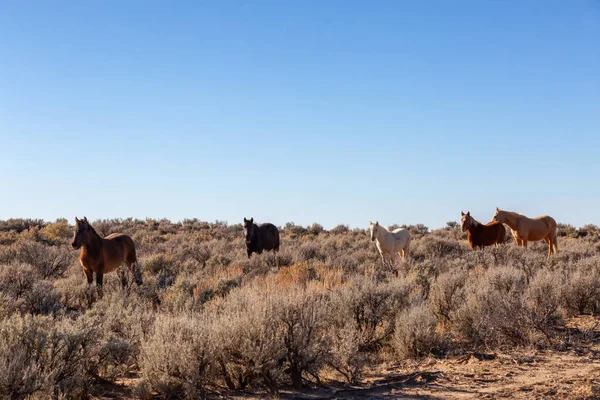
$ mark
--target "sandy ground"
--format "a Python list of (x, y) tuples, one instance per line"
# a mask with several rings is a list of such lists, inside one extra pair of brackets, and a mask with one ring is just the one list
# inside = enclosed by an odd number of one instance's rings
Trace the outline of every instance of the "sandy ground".
[[(566, 335), (572, 339), (566, 341), (562, 351), (538, 350), (519, 350), (509, 353), (472, 353), (447, 359), (430, 359), (415, 365), (391, 365), (365, 374), (364, 384), (359, 387), (349, 387), (334, 383), (322, 388), (305, 389), (301, 391), (281, 390), (280, 399), (316, 400), (321, 399), (468, 399), (498, 399), (502, 398), (519, 399), (600, 399), (600, 321), (593, 317), (580, 317), (570, 321)], [(128, 379), (122, 385), (98, 386), (98, 399), (121, 398), (131, 398), (129, 387), (135, 383), (137, 379)], [(231, 397), (223, 396), (223, 398), (252, 399), (265, 398), (265, 393), (247, 393)]]

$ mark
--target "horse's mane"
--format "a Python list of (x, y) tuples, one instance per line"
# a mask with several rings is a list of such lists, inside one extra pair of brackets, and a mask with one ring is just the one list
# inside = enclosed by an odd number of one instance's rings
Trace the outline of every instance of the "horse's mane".
[(90, 232), (100, 237), (101, 237), (96, 231), (90, 223), (88, 221), (87, 225)]
[(383, 229), (384, 231), (389, 232), (391, 231), (385, 226), (380, 224), (379, 223), (379, 227)]
[(524, 214), (517, 212), (504, 210), (500, 210), (508, 214), (515, 215), (515, 216), (519, 216), (526, 217)]
[(471, 220), (472, 225), (476, 226), (481, 225), (482, 225), (482, 223), (474, 218), (472, 215), (469, 215), (469, 216)]

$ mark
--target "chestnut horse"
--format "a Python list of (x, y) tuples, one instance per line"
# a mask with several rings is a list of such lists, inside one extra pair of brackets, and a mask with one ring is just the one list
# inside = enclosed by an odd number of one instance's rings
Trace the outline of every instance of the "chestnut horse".
[(505, 211), (497, 208), (492, 220), (508, 225), (518, 246), (523, 246), (527, 249), (527, 242), (544, 240), (548, 245), (548, 258), (553, 254), (558, 252), (557, 239), (557, 222), (551, 217), (546, 215), (537, 217), (532, 219), (515, 212)]
[(461, 211), (461, 220), (462, 232), (467, 231), (467, 237), (473, 251), (480, 247), (483, 250), (485, 246), (495, 245), (496, 247), (505, 241), (506, 230), (503, 224), (495, 221), (488, 222), (486, 225), (482, 224), (471, 216), (469, 210), (466, 214)]
[(96, 285), (98, 289), (98, 294), (102, 295), (103, 274), (116, 270), (117, 268), (123, 287), (127, 286), (127, 281), (124, 270), (118, 267), (125, 263), (134, 277), (135, 281), (138, 286), (142, 284), (141, 272), (137, 266), (137, 260), (135, 248), (133, 240), (127, 235), (119, 233), (115, 233), (103, 238), (99, 235), (89, 223), (85, 216), (83, 220), (79, 220), (76, 216), (76, 227), (72, 244), (73, 249), (81, 249), (79, 259), (87, 279), (88, 285), (91, 285), (93, 278), (93, 273), (96, 272)]

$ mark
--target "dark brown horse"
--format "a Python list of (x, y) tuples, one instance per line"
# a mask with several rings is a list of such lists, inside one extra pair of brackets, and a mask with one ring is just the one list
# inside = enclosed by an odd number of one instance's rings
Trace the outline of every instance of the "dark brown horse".
[(461, 211), (462, 220), (461, 218), (463, 232), (467, 230), (467, 238), (473, 250), (480, 248), (482, 249), (486, 246), (496, 245), (497, 248), (499, 243), (500, 244), (504, 242), (506, 230), (503, 224), (495, 221), (492, 221), (484, 225), (479, 222), (472, 217), (468, 211), (466, 214)]
[(280, 242), (279, 232), (276, 226), (270, 223), (264, 223), (259, 226), (255, 224), (252, 217), (249, 221), (244, 217), (244, 234), (246, 243), (248, 259), (253, 252), (260, 254), (264, 251), (268, 251), (273, 250), (276, 254), (279, 250)]
[(88, 285), (91, 285), (93, 278), (93, 273), (96, 272), (96, 284), (99, 294), (102, 295), (103, 274), (116, 270), (117, 268), (123, 287), (127, 286), (127, 281), (124, 270), (119, 266), (126, 264), (134, 277), (135, 281), (138, 286), (142, 284), (141, 272), (137, 266), (137, 260), (135, 246), (133, 241), (129, 236), (119, 233), (115, 233), (103, 238), (99, 235), (89, 223), (86, 217), (82, 220), (76, 219), (76, 227), (72, 244), (73, 249), (81, 249), (79, 259), (87, 279)]

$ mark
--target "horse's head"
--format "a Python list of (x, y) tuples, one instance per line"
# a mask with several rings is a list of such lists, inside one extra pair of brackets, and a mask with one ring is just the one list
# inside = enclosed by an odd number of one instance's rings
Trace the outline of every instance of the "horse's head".
[(370, 221), (370, 227), (369, 225), (370, 232), (370, 236), (372, 241), (375, 241), (376, 238), (380, 227), (379, 224), (378, 220), (374, 223)]
[(461, 220), (461, 224), (462, 230), (463, 232), (467, 231), (470, 227), (472, 222), (472, 217), (470, 216), (470, 212), (469, 210), (466, 214), (461, 211), (461, 216), (462, 216)]
[(73, 236), (72, 247), (77, 250), (87, 243), (88, 239), (91, 229), (91, 227), (86, 217), (80, 221), (76, 216), (75, 221), (76, 221), (74, 237)]
[(505, 222), (506, 212), (497, 208), (496, 209), (496, 210), (492, 220), (498, 222), (503, 223)]
[(254, 225), (253, 218), (250, 218), (248, 221), (245, 217), (244, 220), (244, 236), (247, 244), (251, 242), (255, 234), (254, 229)]

